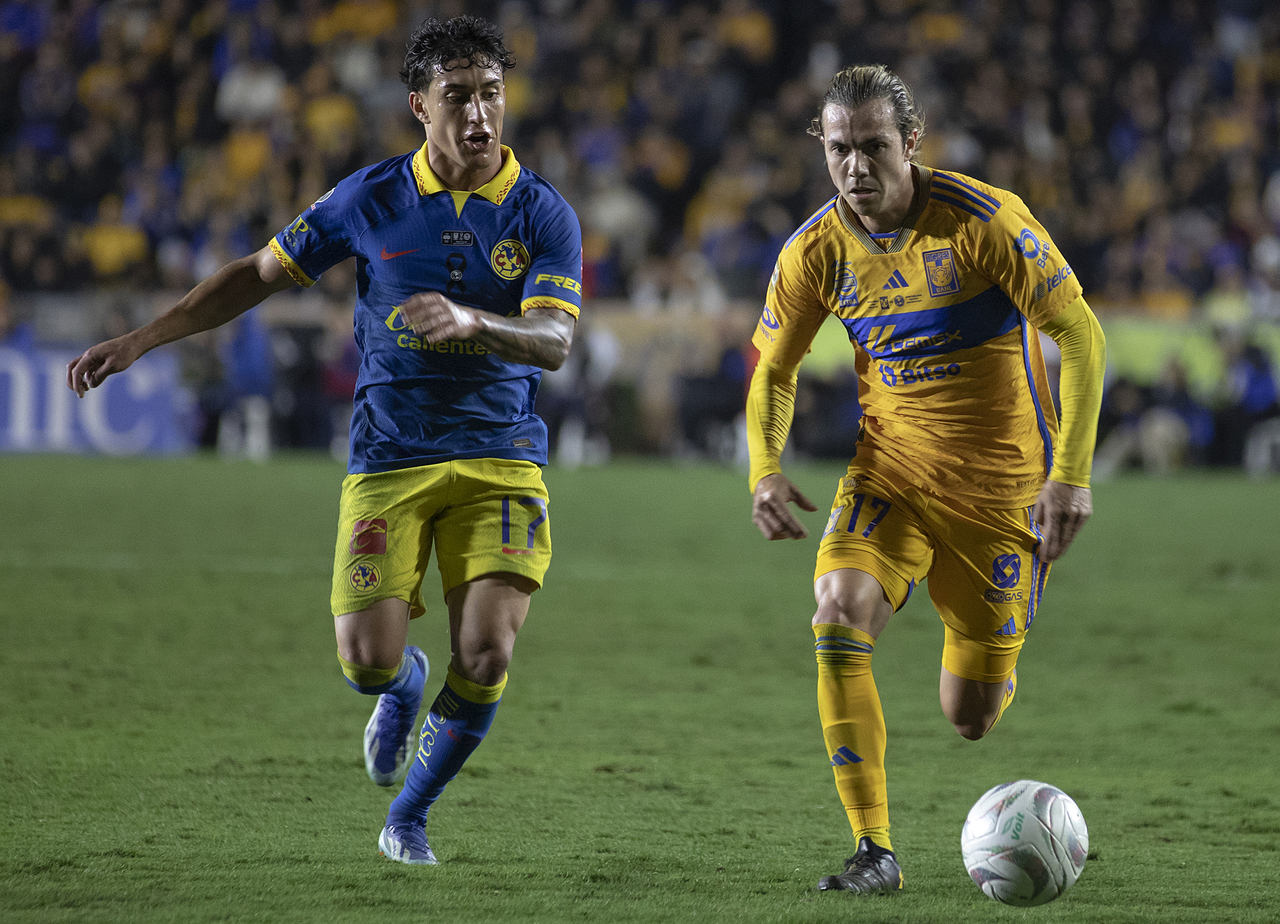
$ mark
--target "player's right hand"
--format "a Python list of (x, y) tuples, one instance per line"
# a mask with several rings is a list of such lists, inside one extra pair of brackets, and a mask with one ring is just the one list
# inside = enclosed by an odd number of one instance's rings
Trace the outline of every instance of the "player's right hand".
[(410, 328), (426, 342), (433, 343), (454, 339), (464, 340), (474, 336), (483, 328), (479, 311), (456, 303), (439, 292), (428, 291), (414, 294), (399, 305), (400, 313)]
[(807, 537), (808, 533), (804, 526), (793, 514), (788, 505), (793, 502), (806, 511), (817, 511), (817, 507), (806, 497), (782, 474), (774, 473), (760, 479), (753, 492), (752, 520), (766, 538), (772, 540), (788, 538), (799, 539)]
[(67, 365), (67, 384), (79, 397), (83, 397), (88, 390), (101, 384), (109, 375), (123, 371), (133, 364), (140, 354), (130, 344), (128, 335), (93, 346)]

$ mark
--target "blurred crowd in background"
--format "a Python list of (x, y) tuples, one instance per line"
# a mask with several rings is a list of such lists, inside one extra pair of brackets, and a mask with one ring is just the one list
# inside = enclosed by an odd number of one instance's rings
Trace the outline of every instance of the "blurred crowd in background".
[[(1206, 319), (1221, 330), (1247, 333), (1252, 321), (1280, 321), (1280, 5), (1268, 0), (664, 0), (520, 0), (400, 4), (387, 0), (2, 0), (0, 15), (0, 268), (14, 293), (110, 288), (185, 290), (227, 261), (254, 251), (353, 169), (422, 145), (399, 75), (408, 33), (427, 16), (482, 15), (500, 24), (518, 63), (507, 75), (505, 143), (566, 196), (584, 224), (584, 297), (623, 299), (639, 313), (681, 307), (713, 314), (739, 298), (759, 303), (781, 244), (832, 193), (818, 143), (804, 134), (832, 75), (848, 63), (883, 62), (911, 84), (928, 119), (920, 160), (1018, 192), (1055, 237), (1100, 315), (1122, 311), (1175, 320)], [(341, 389), (352, 358), (339, 347), (337, 365), (314, 374)], [(1142, 402), (1157, 401), (1148, 382)], [(334, 303), (344, 301), (339, 273)]]

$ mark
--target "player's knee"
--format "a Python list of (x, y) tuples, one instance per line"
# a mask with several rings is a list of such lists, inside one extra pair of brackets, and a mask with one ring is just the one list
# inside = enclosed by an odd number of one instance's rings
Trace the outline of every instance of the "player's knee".
[(389, 647), (378, 640), (365, 638), (360, 636), (348, 636), (338, 638), (338, 655), (346, 662), (356, 667), (378, 671), (393, 670), (399, 666), (403, 655), (403, 648)]
[(976, 741), (981, 739), (990, 729), (990, 723), (984, 722), (978, 723), (954, 723), (954, 726), (961, 737), (971, 741)]
[(512, 646), (503, 640), (493, 639), (480, 641), (476, 644), (462, 648), (455, 654), (454, 669), (469, 681), (484, 686), (492, 686), (500, 683), (506, 673), (512, 657)]
[(356, 667), (374, 670), (394, 670), (400, 665), (407, 639), (409, 611), (409, 605), (403, 600), (392, 598), (376, 602), (367, 609), (336, 616), (334, 624), (338, 653), (343, 660)]
[(815, 583), (815, 596), (818, 606), (812, 621), (813, 625), (831, 624), (847, 626), (877, 637), (895, 612), (881, 585), (873, 576), (854, 569), (841, 569), (822, 575)]
[(879, 595), (860, 594), (855, 596), (827, 597), (819, 600), (817, 609), (812, 620), (812, 626), (827, 624), (847, 626), (876, 636), (882, 628), (885, 618), (881, 612), (884, 601)]
[(959, 735), (967, 740), (976, 741), (984, 737), (994, 725), (995, 721), (998, 716), (998, 711), (989, 714), (966, 711), (959, 711), (947, 715)]

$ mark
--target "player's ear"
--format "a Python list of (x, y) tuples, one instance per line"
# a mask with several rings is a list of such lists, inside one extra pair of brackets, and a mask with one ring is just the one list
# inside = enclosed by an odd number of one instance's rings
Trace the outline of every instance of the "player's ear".
[(411, 110), (418, 121), (425, 125), (429, 125), (431, 120), (425, 97), (425, 93), (417, 91), (410, 91), (409, 96), (409, 101)]
[(920, 131), (917, 129), (911, 132), (906, 139), (904, 145), (905, 160), (910, 162), (915, 154)]

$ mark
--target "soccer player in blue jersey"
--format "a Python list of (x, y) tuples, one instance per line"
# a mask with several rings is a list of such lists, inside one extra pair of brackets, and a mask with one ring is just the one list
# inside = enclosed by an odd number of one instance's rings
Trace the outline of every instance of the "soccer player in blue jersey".
[[(853, 345), (863, 419), (855, 456), (840, 481), (817, 552), (813, 627), (818, 668), (818, 706), (827, 752), (856, 846), (843, 871), (820, 878), (818, 889), (864, 893), (897, 892), (904, 881), (889, 834), (885, 720), (870, 666), (878, 637), (913, 588), (924, 579), (944, 625), (939, 692), (943, 713), (962, 737), (975, 741), (988, 733), (1015, 697), (1017, 656), (1035, 617), (1051, 564), (1063, 554), (1092, 512), (1089, 479), (1105, 362), (1105, 340), (1070, 266), (1018, 196), (980, 181), (913, 162), (924, 124), (909, 88), (884, 66), (858, 66), (841, 71), (830, 85), (815, 126), (837, 194), (783, 246), (753, 341), (762, 353), (749, 390), (747, 411), (754, 521), (768, 540), (808, 535), (788, 505), (817, 509), (782, 472), (781, 459), (793, 413), (797, 369), (820, 325), (834, 313)], [(1037, 332), (1046, 332), (1061, 347), (1061, 427), (1049, 391)]]
[[(504, 71), (514, 63), (497, 30), (479, 18), (459, 16), (447, 21), (428, 20), (413, 34), (402, 72), (412, 112), (426, 129), (422, 148), (355, 172), (322, 197), (257, 253), (224, 266), (155, 321), (123, 337), (94, 346), (68, 365), (68, 384), (80, 396), (157, 346), (227, 323), (278, 290), (312, 285), (327, 268), (355, 256), (358, 286), (353, 325), (362, 360), (354, 400), (348, 473), (343, 483), (331, 598), (340, 664), (349, 685), (379, 699), (364, 734), (367, 774), (381, 786), (405, 780), (378, 840), (381, 854), (407, 864), (437, 863), (423, 829), (429, 809), (485, 735), (504, 691), (515, 639), (551, 560), (550, 522), (540, 467), (547, 462), (547, 428), (533, 411), (541, 369), (557, 369), (568, 355), (581, 303), (581, 231), (572, 209), (550, 185), (520, 165), (501, 139), (505, 106)], [(424, 612), (420, 590), (434, 544), (450, 626), (451, 662), (413, 749), (413, 734), (429, 671), (425, 654), (407, 643), (409, 622)]]

